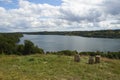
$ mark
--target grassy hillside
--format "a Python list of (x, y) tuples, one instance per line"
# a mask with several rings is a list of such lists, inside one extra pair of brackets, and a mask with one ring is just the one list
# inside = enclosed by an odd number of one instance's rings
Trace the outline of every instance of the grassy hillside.
[(68, 56), (52, 55), (45, 55), (41, 54), (41, 55), (36, 54), (36, 55), (21, 56), (9, 55), (10, 56), (4, 55), (0, 55), (0, 80), (119, 80), (120, 78), (120, 61), (118, 60), (103, 58), (101, 59), (101, 63), (99, 64), (91, 64), (93, 65), (87, 64), (88, 58), (88, 56), (81, 56), (81, 62), (78, 63), (73, 61), (73, 57), (72, 56)]

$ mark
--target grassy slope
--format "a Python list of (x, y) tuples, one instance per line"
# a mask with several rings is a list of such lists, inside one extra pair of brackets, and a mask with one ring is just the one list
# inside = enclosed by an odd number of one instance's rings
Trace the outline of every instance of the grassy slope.
[(92, 64), (94, 65), (87, 64), (88, 57), (86, 56), (82, 56), (81, 58), (81, 62), (77, 63), (73, 61), (73, 57), (66, 56), (50, 55), (38, 55), (20, 56), (13, 56), (15, 55), (10, 56), (0, 55), (0, 80), (119, 80), (120, 78), (120, 61), (118, 60), (113, 60), (105, 58), (102, 58), (102, 60), (100, 64)]

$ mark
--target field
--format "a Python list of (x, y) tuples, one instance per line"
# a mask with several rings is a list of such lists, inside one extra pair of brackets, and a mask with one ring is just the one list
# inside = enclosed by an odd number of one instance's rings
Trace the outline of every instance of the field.
[(88, 60), (88, 56), (81, 56), (81, 61), (79, 62), (74, 62), (73, 57), (74, 56), (69, 56), (51, 55), (36, 54), (34, 55), (21, 56), (11, 55), (0, 55), (0, 80), (120, 80), (120, 60), (104, 58), (101, 58), (101, 63), (97, 64), (87, 64)]

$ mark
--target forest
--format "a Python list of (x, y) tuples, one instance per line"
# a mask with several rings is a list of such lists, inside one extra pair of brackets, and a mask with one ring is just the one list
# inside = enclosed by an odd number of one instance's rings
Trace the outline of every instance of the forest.
[(15, 54), (24, 55), (38, 53), (42, 53), (43, 51), (43, 50), (34, 45), (31, 41), (27, 40), (24, 41), (24, 44), (18, 44), (18, 42), (19, 42), (21, 37), (23, 37), (23, 34), (17, 33), (0, 33), (0, 54), (8, 54), (6, 55)]

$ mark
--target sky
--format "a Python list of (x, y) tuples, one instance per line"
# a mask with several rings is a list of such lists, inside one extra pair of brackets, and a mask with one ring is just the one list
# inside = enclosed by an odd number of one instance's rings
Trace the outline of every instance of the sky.
[(118, 0), (0, 0), (0, 32), (22, 32), (49, 31), (75, 31), (94, 30), (115, 29), (120, 29), (120, 1)]

